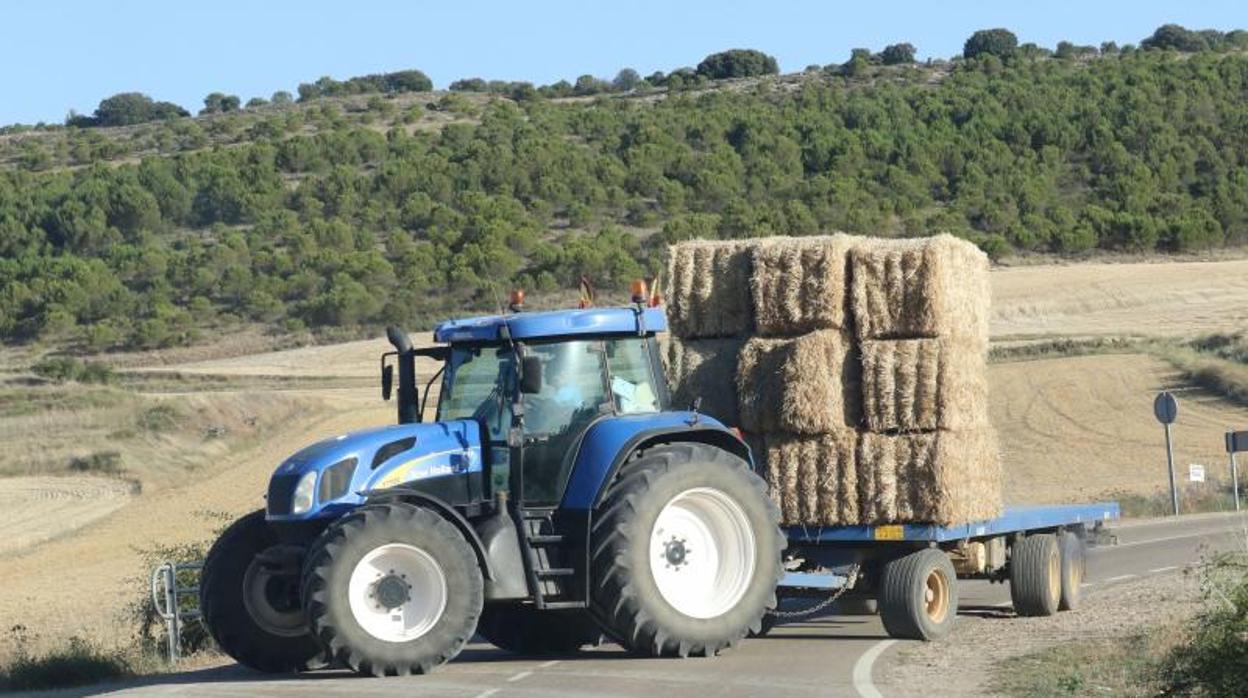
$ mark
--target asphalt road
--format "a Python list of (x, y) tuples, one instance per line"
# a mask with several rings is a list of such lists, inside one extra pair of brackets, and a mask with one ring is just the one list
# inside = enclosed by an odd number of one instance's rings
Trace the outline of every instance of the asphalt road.
[[(656, 698), (660, 696), (877, 696), (888, 692), (871, 684), (872, 669), (891, 661), (904, 642), (889, 642), (876, 616), (829, 616), (777, 628), (766, 638), (747, 640), (739, 647), (712, 659), (661, 660), (630, 657), (613, 644), (578, 655), (558, 658), (519, 658), (483, 644), (472, 644), (456, 661), (429, 676), (380, 679), (362, 678), (341, 672), (322, 672), (296, 677), (268, 678), (231, 666), (153, 677), (141, 683), (101, 686), (71, 692), (67, 695), (182, 696), (235, 696), (376, 695), (487, 698), (573, 696)], [(1115, 526), (1119, 544), (1090, 550), (1086, 584), (1103, 588), (1141, 576), (1165, 573), (1197, 561), (1211, 550), (1243, 547), (1248, 517), (1229, 515), (1201, 515), (1135, 522)], [(1008, 587), (981, 582), (963, 582), (961, 612), (1009, 603)]]

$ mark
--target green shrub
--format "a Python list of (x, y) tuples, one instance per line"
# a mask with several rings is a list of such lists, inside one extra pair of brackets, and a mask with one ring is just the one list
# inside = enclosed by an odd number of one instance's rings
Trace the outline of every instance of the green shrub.
[(59, 382), (72, 381), (83, 383), (107, 384), (113, 382), (114, 374), (112, 368), (106, 364), (100, 362), (86, 361), (80, 361), (71, 357), (50, 357), (42, 360), (33, 366), (31, 370), (36, 374)]
[(165, 403), (147, 408), (139, 414), (136, 421), (138, 427), (145, 431), (157, 433), (172, 431), (180, 424), (184, 416), (174, 405)]
[(121, 463), (121, 453), (114, 451), (100, 451), (84, 456), (71, 458), (67, 467), (73, 472), (111, 475), (121, 474), (122, 470)]
[(109, 679), (125, 677), (133, 673), (129, 664), (120, 654), (107, 652), (92, 642), (77, 636), (71, 637), (65, 646), (40, 655), (32, 654), (28, 648), (29, 642), (25, 628), (19, 625), (11, 629), (10, 634), (13, 639), (14, 657), (8, 666), (0, 670), (0, 687), (13, 691), (43, 690), (83, 685)]
[(1248, 696), (1248, 574), (1248, 555), (1241, 553), (1219, 555), (1207, 563), (1203, 571), (1202, 584), (1205, 608), (1191, 624), (1191, 636), (1188, 642), (1174, 650), (1170, 658), (1169, 695)]

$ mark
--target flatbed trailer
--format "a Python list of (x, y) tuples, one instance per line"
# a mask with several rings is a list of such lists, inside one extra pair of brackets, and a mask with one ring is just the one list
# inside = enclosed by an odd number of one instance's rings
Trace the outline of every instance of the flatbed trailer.
[[(1087, 545), (1102, 536), (1104, 524), (1121, 516), (1117, 502), (1071, 505), (1007, 507), (1001, 517), (959, 525), (902, 524), (833, 526), (795, 526), (786, 528), (785, 574), (779, 588), (781, 607), (767, 619), (765, 630), (787, 618), (803, 616), (837, 601), (863, 607), (874, 601), (890, 637), (933, 640), (950, 632), (958, 607), (958, 579), (982, 579), (1009, 584), (1014, 608), (1019, 615), (1043, 616), (1075, 608), (1079, 602)], [(815, 605), (795, 611), (786, 610), (784, 600), (796, 597), (820, 599)]]

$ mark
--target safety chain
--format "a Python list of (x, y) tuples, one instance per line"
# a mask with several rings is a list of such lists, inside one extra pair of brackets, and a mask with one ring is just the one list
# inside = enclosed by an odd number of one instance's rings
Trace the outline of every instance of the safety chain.
[(821, 600), (806, 608), (794, 611), (782, 611), (777, 608), (770, 611), (766, 614), (777, 618), (790, 619), (806, 617), (819, 612), (829, 607), (854, 586), (860, 571), (860, 566), (856, 564), (851, 568), (844, 585), (830, 594), (828, 598)]

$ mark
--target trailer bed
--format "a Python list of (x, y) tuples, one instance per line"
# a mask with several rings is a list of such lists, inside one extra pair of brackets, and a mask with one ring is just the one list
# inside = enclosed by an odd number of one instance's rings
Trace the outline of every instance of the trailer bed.
[(791, 544), (848, 543), (874, 543), (892, 541), (937, 543), (1056, 528), (1081, 524), (1088, 526), (1120, 518), (1120, 507), (1115, 501), (1089, 504), (1024, 506), (1006, 507), (1004, 514), (994, 519), (953, 526), (940, 526), (932, 524), (906, 524), (827, 526), (820, 527), (808, 526), (786, 527), (785, 532)]

